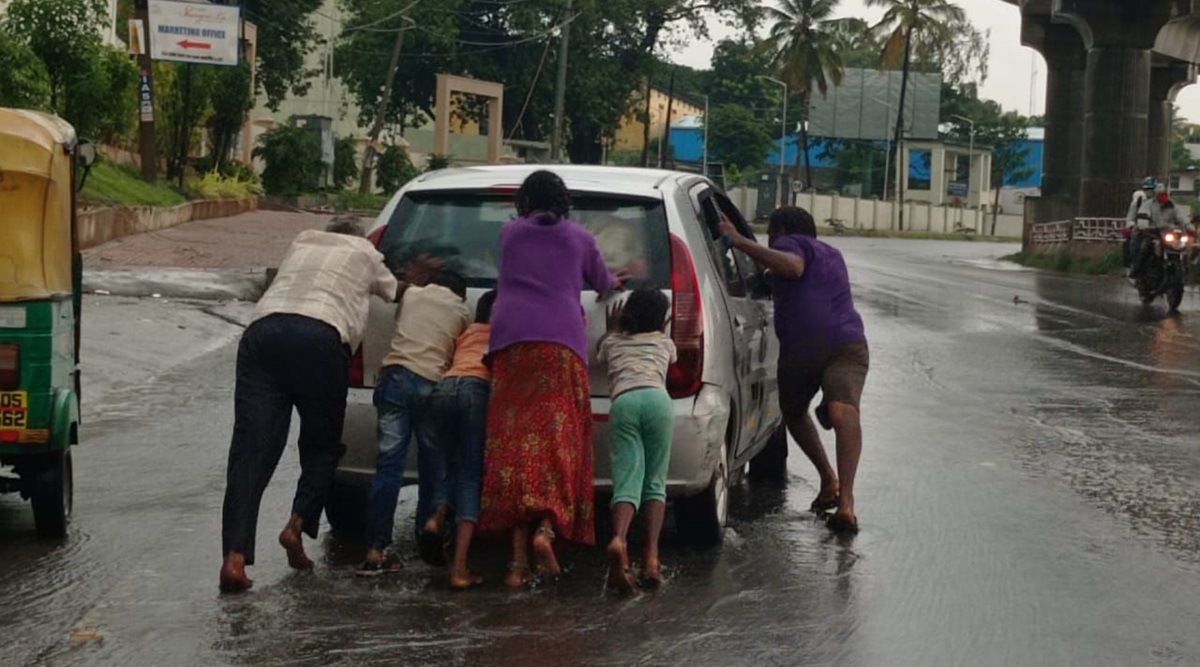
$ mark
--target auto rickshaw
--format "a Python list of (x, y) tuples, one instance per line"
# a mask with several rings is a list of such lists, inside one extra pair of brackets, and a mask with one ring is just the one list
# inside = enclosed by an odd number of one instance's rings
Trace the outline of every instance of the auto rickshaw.
[[(72, 508), (73, 483), (70, 448), (79, 442), (80, 402), (79, 364), (82, 263), (76, 235), (76, 190), (96, 156), (93, 144), (77, 141), (74, 129), (60, 118), (32, 111), (0, 108), (0, 493), (18, 492), (32, 503), (37, 534), (49, 538), (64, 537)], [(3, 474), (9, 467), (16, 477)]]

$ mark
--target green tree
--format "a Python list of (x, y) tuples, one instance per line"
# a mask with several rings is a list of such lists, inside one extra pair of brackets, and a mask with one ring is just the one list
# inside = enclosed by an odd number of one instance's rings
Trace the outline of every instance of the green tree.
[(995, 236), (999, 206), (1000, 191), (1003, 187), (1017, 183), (1030, 177), (1034, 170), (1026, 165), (1030, 149), (1026, 143), (1028, 123), (1027, 119), (1016, 112), (1010, 111), (986, 121), (976, 128), (977, 133), (976, 141), (992, 147), (992, 165), (990, 177), (992, 187), (995, 191), (991, 234)]
[(5, 63), (0, 69), (0, 106), (45, 110), (50, 107), (51, 87), (49, 74), (44, 64), (27, 45), (9, 35), (7, 31), (0, 25), (0, 62)]
[[(837, 0), (781, 0), (780, 7), (767, 9), (767, 19), (770, 23), (769, 34), (762, 48), (771, 54), (771, 65), (788, 86), (800, 94), (802, 113), (806, 121), (813, 94), (826, 95), (829, 87), (840, 84), (844, 68), (832, 27)], [(813, 182), (807, 127), (807, 123), (801, 122), (801, 150), (805, 163), (805, 180), (810, 186)]]
[(108, 143), (122, 143), (133, 130), (136, 117), (136, 89), (138, 82), (138, 69), (126, 54), (107, 46), (96, 46), (87, 59), (83, 61), (83, 68), (69, 76), (58, 112), (74, 126), (79, 136)]
[(339, 189), (345, 189), (358, 173), (357, 153), (358, 147), (356, 139), (352, 136), (344, 136), (335, 138), (333, 177), (334, 186)]
[(376, 169), (376, 186), (389, 196), (403, 185), (421, 173), (413, 164), (407, 151), (404, 147), (396, 145), (388, 145), (379, 157)]
[(762, 165), (773, 142), (773, 138), (750, 109), (737, 104), (724, 104), (710, 110), (709, 137), (709, 147), (714, 156), (729, 165), (733, 165), (739, 170), (756, 170)]
[(259, 145), (253, 150), (253, 157), (260, 158), (267, 164), (262, 175), (262, 182), (266, 192), (273, 195), (292, 196), (314, 189), (321, 173), (321, 149), (315, 136), (307, 129), (289, 126), (276, 126), (259, 137)]
[(211, 151), (214, 157), (214, 166), (220, 173), (225, 173), (235, 138), (243, 126), (248, 112), (253, 108), (254, 102), (250, 84), (250, 64), (243, 61), (236, 67), (213, 68), (211, 75), (210, 112), (203, 122), (209, 132), (209, 139)]
[(58, 0), (52, 3), (41, 0), (13, 0), (8, 7), (4, 25), (10, 35), (22, 40), (44, 63), (50, 79), (50, 107), (60, 111), (69, 84), (75, 81), (79, 72), (91, 72), (91, 61), (101, 47), (100, 29), (106, 17), (107, 7), (103, 0)]
[(320, 71), (306, 68), (304, 57), (323, 42), (309, 17), (324, 4), (322, 0), (242, 0), (241, 5), (246, 19), (257, 25), (257, 58), (256, 87), (266, 95), (268, 108), (278, 110), (280, 103), (290, 94), (301, 96), (307, 92), (311, 84), (311, 78)]

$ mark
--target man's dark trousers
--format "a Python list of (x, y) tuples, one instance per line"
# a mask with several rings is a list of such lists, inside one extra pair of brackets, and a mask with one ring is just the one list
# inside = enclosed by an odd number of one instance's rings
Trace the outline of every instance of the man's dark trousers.
[(228, 462), (226, 491), (223, 509), (223, 556), (233, 551), (243, 554), (248, 565), (254, 562), (256, 527), (262, 496), (285, 449), (293, 406), (300, 416), (299, 447), (301, 470), (292, 510), (304, 520), (304, 532), (314, 539), (336, 467), (345, 447), (340, 442), (346, 406), (350, 352), (335, 327), (319, 320), (295, 314), (271, 314), (252, 323), (243, 334), (237, 352), (234, 428)]

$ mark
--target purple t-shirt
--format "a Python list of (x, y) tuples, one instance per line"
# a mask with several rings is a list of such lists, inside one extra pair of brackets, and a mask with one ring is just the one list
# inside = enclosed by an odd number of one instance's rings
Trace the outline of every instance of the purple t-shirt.
[(560, 344), (572, 349), (587, 364), (587, 333), (581, 293), (586, 286), (603, 293), (618, 287), (617, 279), (608, 271), (594, 235), (571, 220), (555, 220), (548, 214), (536, 214), (512, 221), (503, 227), (500, 234), (500, 256), (497, 295), (492, 314), (489, 355), (521, 342), (547, 342)]
[(773, 285), (775, 308), (775, 326), (781, 349), (781, 356), (800, 355), (819, 355), (841, 345), (866, 342), (864, 324), (853, 303), (847, 268), (841, 253), (834, 247), (816, 239), (799, 234), (778, 236), (770, 243), (773, 249), (794, 254), (803, 258), (805, 266), (803, 275), (797, 279), (776, 278)]

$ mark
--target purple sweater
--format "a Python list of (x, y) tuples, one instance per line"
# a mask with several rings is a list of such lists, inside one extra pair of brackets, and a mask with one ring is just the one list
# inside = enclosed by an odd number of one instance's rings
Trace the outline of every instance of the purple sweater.
[(571, 220), (558, 220), (544, 213), (517, 219), (505, 225), (500, 234), (500, 256), (497, 295), (491, 319), (490, 355), (521, 342), (546, 342), (560, 344), (571, 349), (587, 364), (587, 330), (580, 296), (585, 286), (604, 294), (619, 285), (607, 268), (594, 235)]

